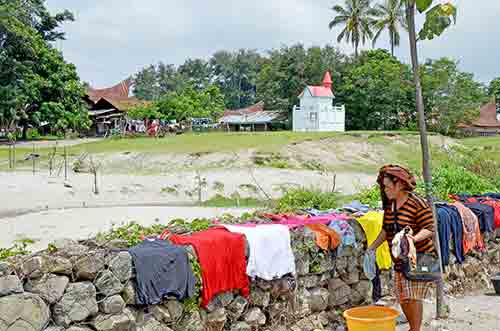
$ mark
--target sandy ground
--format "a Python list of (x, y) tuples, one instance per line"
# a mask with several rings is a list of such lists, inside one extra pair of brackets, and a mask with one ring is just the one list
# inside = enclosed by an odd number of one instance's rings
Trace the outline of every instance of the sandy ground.
[[(98, 176), (99, 195), (93, 194), (93, 176), (88, 174), (71, 174), (69, 181), (73, 187), (68, 188), (63, 185), (64, 177), (50, 177), (44, 174), (19, 173), (0, 173), (0, 182), (2, 186), (0, 193), (0, 217), (13, 216), (20, 212), (47, 210), (65, 208), (122, 205), (179, 205), (197, 202), (198, 197), (196, 172), (188, 171), (159, 176), (105, 175)], [(281, 196), (283, 187), (295, 187), (320, 188), (324, 190), (331, 190), (333, 178), (315, 171), (262, 168), (257, 168), (252, 171), (236, 169), (219, 169), (201, 172), (201, 176), (206, 182), (202, 188), (202, 200), (206, 201), (218, 193), (228, 196), (236, 192), (242, 196), (251, 196), (264, 199), (266, 195), (257, 187), (256, 182), (269, 196), (276, 197)], [(338, 173), (336, 180), (336, 190), (345, 194), (351, 194), (375, 182), (374, 176), (358, 173)]]
[[(31, 147), (35, 144), (35, 147), (45, 147), (54, 146), (57, 142), (53, 140), (41, 140), (39, 141), (20, 141), (16, 143), (16, 147)], [(58, 140), (57, 143), (58, 146), (73, 146), (87, 143), (96, 142), (103, 138), (84, 138), (82, 139), (76, 139)], [(7, 148), (6, 142), (0, 142), (0, 148)]]
[[(435, 303), (430, 301), (425, 303), (424, 314), (425, 314), (423, 331), (500, 331), (500, 296), (496, 296), (488, 294), (480, 294), (476, 296), (469, 296), (461, 298), (450, 298), (449, 302), (451, 314), (449, 318), (445, 320), (434, 320), (435, 314)], [(397, 331), (405, 331), (409, 330), (409, 324), (402, 324), (397, 327)]]
[(105, 208), (87, 208), (54, 210), (43, 212), (26, 214), (12, 218), (5, 218), (0, 220), (0, 247), (9, 247), (15, 240), (28, 238), (36, 241), (29, 247), (32, 251), (36, 251), (47, 248), (47, 244), (57, 239), (69, 238), (78, 240), (90, 238), (100, 232), (110, 230), (113, 226), (133, 221), (145, 226), (149, 226), (157, 222), (166, 223), (170, 220), (177, 218), (181, 218), (189, 220), (197, 218), (216, 218), (226, 213), (238, 216), (249, 209), (235, 209), (188, 207), (107, 207)]

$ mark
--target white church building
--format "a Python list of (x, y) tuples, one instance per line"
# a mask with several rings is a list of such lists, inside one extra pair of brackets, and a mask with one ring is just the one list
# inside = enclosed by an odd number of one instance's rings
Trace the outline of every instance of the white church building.
[(314, 132), (345, 131), (345, 106), (334, 106), (333, 103), (335, 97), (332, 91), (332, 81), (330, 73), (327, 71), (324, 77), (322, 86), (306, 86), (304, 90), (300, 95), (300, 106), (294, 106), (293, 111), (293, 131), (302, 132)]

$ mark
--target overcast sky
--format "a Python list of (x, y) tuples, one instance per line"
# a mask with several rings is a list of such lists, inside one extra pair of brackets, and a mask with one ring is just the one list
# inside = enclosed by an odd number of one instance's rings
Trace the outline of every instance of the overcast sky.
[[(346, 43), (336, 44), (337, 30), (329, 31), (328, 24), (334, 14), (330, 7), (344, 0), (176, 0), (47, 0), (48, 6), (54, 12), (63, 9), (68, 9), (75, 13), (76, 21), (65, 25), (67, 40), (57, 43), (57, 47), (63, 51), (66, 59), (77, 66), (81, 78), (96, 87), (105, 87), (115, 84), (146, 65), (162, 61), (166, 63), (181, 64), (188, 58), (207, 58), (219, 49), (236, 50), (240, 48), (256, 49), (260, 51), (301, 42), (307, 46), (332, 44), (351, 54), (354, 50)], [(477, 79), (487, 82), (500, 74), (500, 0), (452, 0), (459, 8), (458, 22), (440, 38), (418, 44), (421, 58), (436, 58), (445, 56), (457, 59), (462, 70), (474, 73)], [(403, 34), (401, 47), (397, 49), (396, 55), (404, 61), (408, 61), (407, 35)], [(376, 46), (388, 48), (388, 39), (384, 36)]]

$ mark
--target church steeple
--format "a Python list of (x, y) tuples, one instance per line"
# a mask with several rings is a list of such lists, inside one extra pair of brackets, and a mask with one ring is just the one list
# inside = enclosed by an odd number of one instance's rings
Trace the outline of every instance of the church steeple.
[(325, 74), (323, 81), (323, 86), (331, 90), (332, 88), (332, 81), (331, 76), (329, 71), (328, 70)]

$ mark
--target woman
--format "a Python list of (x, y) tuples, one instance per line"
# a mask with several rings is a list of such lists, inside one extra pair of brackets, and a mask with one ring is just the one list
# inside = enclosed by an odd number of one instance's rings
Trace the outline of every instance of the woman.
[[(432, 210), (426, 201), (413, 193), (416, 185), (415, 179), (407, 169), (396, 165), (386, 165), (380, 169), (377, 181), (380, 187), (384, 213), (383, 227), (377, 238), (368, 249), (375, 251), (386, 239), (391, 248), (394, 236), (400, 231), (410, 226), (414, 235), (409, 238), (414, 241), (417, 253), (434, 253), (434, 247), (433, 243), (434, 227)], [(394, 286), (396, 296), (410, 324), (410, 331), (420, 331), (423, 317), (423, 300), (429, 295), (432, 283), (411, 281), (405, 278), (402, 272), (394, 271)], [(396, 270), (401, 261), (392, 258)]]

